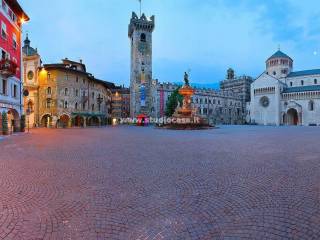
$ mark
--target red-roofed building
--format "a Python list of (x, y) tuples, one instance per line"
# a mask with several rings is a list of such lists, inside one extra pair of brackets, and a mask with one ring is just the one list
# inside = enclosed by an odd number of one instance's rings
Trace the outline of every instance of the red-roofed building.
[(14, 131), (18, 131), (20, 128), (20, 122), (23, 106), (21, 72), (22, 67), (21, 64), (21, 55), (22, 48), (21, 44), (22, 32), (22, 24), (30, 19), (29, 18), (20, 5), (17, 0), (0, 0), (0, 25), (1, 29), (0, 38), (0, 111), (1, 115), (0, 120), (0, 135), (6, 127), (3, 128), (2, 113), (6, 113), (8, 120), (8, 126), (9, 132)]

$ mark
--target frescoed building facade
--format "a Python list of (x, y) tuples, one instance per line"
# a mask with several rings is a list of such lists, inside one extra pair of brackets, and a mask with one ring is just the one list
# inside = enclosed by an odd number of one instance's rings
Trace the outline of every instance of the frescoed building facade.
[(121, 118), (129, 118), (130, 116), (130, 89), (123, 86), (116, 86), (111, 90), (112, 92), (112, 118), (117, 120)]

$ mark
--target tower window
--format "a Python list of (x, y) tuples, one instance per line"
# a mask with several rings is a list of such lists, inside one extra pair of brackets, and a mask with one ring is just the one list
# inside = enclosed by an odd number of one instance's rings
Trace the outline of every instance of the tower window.
[(293, 82), (290, 82), (290, 86), (292, 87), (293, 86)]
[(276, 72), (274, 70), (273, 75), (276, 75)]
[(140, 41), (142, 42), (146, 42), (146, 36), (143, 32), (140, 36)]
[(314, 84), (317, 84), (317, 79), (314, 79)]
[(303, 86), (304, 85), (304, 81), (302, 79), (301, 81), (301, 85)]

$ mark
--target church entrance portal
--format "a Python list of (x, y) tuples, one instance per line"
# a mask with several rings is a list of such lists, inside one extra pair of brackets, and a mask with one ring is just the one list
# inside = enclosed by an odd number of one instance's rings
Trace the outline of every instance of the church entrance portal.
[(298, 113), (296, 109), (295, 109), (292, 108), (288, 110), (287, 115), (287, 122), (286, 120), (287, 125), (298, 125), (299, 121)]

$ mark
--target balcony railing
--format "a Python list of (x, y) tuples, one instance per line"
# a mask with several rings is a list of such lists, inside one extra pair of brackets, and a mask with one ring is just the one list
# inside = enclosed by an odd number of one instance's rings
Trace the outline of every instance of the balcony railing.
[(16, 63), (8, 59), (2, 59), (0, 62), (0, 74), (6, 77), (8, 77), (12, 76), (16, 74), (17, 70), (18, 67)]

